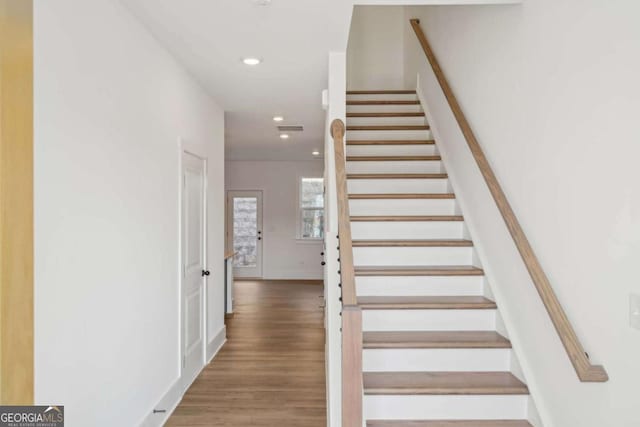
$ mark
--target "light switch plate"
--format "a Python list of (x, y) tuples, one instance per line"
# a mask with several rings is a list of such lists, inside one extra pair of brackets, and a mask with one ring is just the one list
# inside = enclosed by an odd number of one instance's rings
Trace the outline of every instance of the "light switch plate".
[(640, 330), (640, 294), (630, 294), (629, 304), (629, 308), (630, 326), (636, 329)]

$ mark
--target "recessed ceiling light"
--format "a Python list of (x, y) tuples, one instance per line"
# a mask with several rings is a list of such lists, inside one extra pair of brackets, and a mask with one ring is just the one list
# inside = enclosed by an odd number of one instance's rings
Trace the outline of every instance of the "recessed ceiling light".
[(285, 119), (284, 118), (283, 116), (274, 116), (272, 121), (281, 122)]
[(245, 65), (254, 66), (255, 66), (261, 63), (262, 62), (261, 59), (253, 57), (247, 57), (242, 60)]
[(314, 150), (312, 153), (313, 156), (319, 156), (320, 154), (321, 153), (317, 150)]
[(271, 0), (254, 0), (254, 3), (260, 6), (267, 6), (271, 4)]
[(289, 134), (283, 133), (284, 134), (280, 134), (280, 138), (283, 139), (287, 139), (289, 138)]

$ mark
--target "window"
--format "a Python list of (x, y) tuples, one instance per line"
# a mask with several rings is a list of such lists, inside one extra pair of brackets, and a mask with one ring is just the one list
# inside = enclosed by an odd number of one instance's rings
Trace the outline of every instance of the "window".
[(323, 178), (307, 178), (303, 177), (300, 181), (299, 204), (299, 238), (304, 239), (322, 239), (324, 227), (324, 185)]

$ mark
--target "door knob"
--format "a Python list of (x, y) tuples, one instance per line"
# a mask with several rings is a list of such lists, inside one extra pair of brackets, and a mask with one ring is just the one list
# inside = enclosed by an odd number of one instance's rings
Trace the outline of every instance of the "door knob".
[(263, 238), (259, 237), (258, 236), (257, 240), (261, 240)]
[(210, 275), (210, 271), (206, 270), (202, 270), (202, 276), (205, 277), (203, 276), (208, 276)]

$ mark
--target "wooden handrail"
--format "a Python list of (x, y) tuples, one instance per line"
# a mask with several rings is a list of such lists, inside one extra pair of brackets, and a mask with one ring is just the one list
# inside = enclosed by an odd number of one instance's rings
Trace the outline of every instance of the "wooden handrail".
[(418, 19), (411, 19), (410, 22), (439, 83), (477, 164), (511, 235), (535, 286), (540, 296), (580, 380), (584, 382), (604, 382), (608, 380), (608, 376), (603, 366), (591, 364), (582, 346), (545, 273), (511, 207), (504, 192), (501, 187), (456, 98), (422, 30)]
[(350, 220), (346, 170), (346, 160), (344, 143), (345, 125), (341, 120), (337, 119), (331, 123), (331, 133), (334, 143), (338, 212), (338, 228), (340, 268), (342, 295), (342, 427), (361, 427), (363, 423), (363, 395), (362, 360), (362, 311), (357, 304)]
[(342, 301), (344, 306), (357, 305), (355, 286), (355, 277), (353, 261), (352, 239), (351, 235), (349, 205), (347, 185), (346, 166), (346, 160), (344, 142), (345, 126), (341, 120), (337, 119), (331, 123), (331, 132), (334, 142), (336, 180), (338, 207), (338, 223), (340, 254), (340, 271), (342, 287)]

